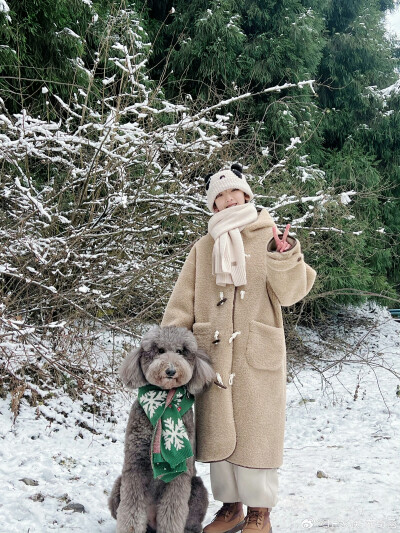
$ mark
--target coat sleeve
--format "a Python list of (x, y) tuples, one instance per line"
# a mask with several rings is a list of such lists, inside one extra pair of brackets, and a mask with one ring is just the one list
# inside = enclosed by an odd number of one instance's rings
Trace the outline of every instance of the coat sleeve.
[(290, 250), (281, 253), (276, 251), (276, 243), (272, 237), (267, 246), (267, 257), (266, 261), (267, 269), (267, 284), (275, 294), (281, 306), (289, 306), (295, 304), (306, 296), (312, 288), (317, 273), (308, 265), (305, 263), (300, 244), (295, 238), (287, 236), (287, 240), (293, 246)]
[(165, 310), (160, 327), (169, 326), (185, 327), (191, 331), (194, 321), (194, 304), (195, 288), (196, 266), (196, 248), (193, 246), (185, 262), (179, 275)]

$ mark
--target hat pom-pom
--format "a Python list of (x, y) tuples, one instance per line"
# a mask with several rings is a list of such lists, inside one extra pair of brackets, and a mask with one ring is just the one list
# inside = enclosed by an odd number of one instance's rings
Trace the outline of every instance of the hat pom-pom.
[(239, 170), (237, 171), (242, 172), (242, 165), (239, 163), (233, 163), (231, 166), (231, 170)]
[(242, 165), (238, 163), (235, 163), (231, 165), (231, 171), (239, 177), (242, 178)]

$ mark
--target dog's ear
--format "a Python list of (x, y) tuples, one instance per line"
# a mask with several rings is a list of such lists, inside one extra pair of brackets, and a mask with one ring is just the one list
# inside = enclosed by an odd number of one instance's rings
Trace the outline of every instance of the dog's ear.
[(210, 384), (215, 380), (216, 374), (211, 365), (210, 360), (207, 354), (203, 350), (199, 349), (195, 352), (196, 357), (195, 364), (192, 377), (187, 386), (188, 391), (192, 394), (197, 394), (201, 392)]
[(147, 384), (145, 377), (141, 368), (140, 361), (140, 357), (142, 353), (142, 347), (140, 346), (130, 352), (125, 358), (119, 370), (119, 374), (121, 379), (125, 386), (134, 389), (142, 386)]

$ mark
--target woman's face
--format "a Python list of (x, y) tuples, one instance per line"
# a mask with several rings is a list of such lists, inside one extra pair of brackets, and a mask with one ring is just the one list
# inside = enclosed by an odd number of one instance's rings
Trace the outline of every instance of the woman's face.
[(248, 197), (242, 190), (233, 188), (234, 189), (228, 189), (218, 194), (215, 199), (214, 204), (214, 212), (218, 212), (235, 205), (242, 205), (246, 203), (246, 196)]

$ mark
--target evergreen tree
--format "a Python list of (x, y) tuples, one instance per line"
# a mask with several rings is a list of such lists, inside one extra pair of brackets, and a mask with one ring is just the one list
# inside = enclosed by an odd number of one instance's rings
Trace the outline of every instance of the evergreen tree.
[(86, 33), (92, 20), (92, 13), (89, 4), (81, 1), (59, 0), (55, 2), (51, 0), (7, 0), (9, 11), (0, 15), (0, 91), (9, 111), (18, 111), (22, 108), (35, 108), (37, 112), (47, 114), (46, 98), (41, 91), (44, 86), (50, 93), (54, 91), (68, 99), (72, 85), (79, 86), (87, 77), (81, 61), (84, 50)]
[[(373, 97), (370, 88), (383, 89), (396, 79), (395, 67), (397, 62), (393, 57), (393, 43), (386, 37), (382, 14), (383, 4), (375, 0), (364, 0), (349, 2), (342, 0), (332, 0), (325, 8), (328, 38), (319, 70), (319, 77), (322, 83), (318, 90), (320, 106), (326, 111), (321, 125), (327, 157), (325, 164), (330, 185), (344, 186), (359, 193), (354, 197), (354, 211), (361, 226), (365, 225), (367, 233), (365, 237), (365, 265), (375, 274), (366, 288), (376, 293), (389, 288), (386, 280), (388, 273), (399, 281), (398, 273), (393, 276), (397, 253), (393, 243), (393, 235), (398, 232), (393, 226), (386, 232), (385, 227), (388, 221), (397, 218), (387, 214), (392, 212), (392, 203), (386, 200), (392, 196), (392, 187), (398, 187), (398, 174), (397, 181), (385, 171), (387, 164), (393, 172), (392, 156), (378, 146), (377, 137), (382, 139), (381, 127), (382, 99)], [(394, 124), (393, 133), (396, 138), (396, 128)]]
[(335, 110), (327, 115), (323, 124), (325, 147), (338, 149), (360, 124), (369, 124), (376, 115), (376, 103), (365, 96), (367, 88), (372, 85), (382, 89), (394, 81), (396, 77), (394, 70), (396, 64), (392, 56), (392, 45), (385, 35), (385, 29), (377, 0), (361, 0), (350, 2), (343, 0), (333, 0), (326, 11), (326, 28), (329, 36), (323, 55), (318, 74), (321, 85), (318, 92), (320, 104), (324, 109)]
[[(259, 194), (268, 196), (274, 187), (277, 194), (316, 195), (316, 182), (308, 180), (299, 187), (295, 177), (308, 173), (309, 168), (320, 168), (326, 179), (326, 185), (338, 194), (351, 190), (358, 193), (351, 198), (355, 218), (333, 226), (338, 230), (330, 246), (348, 254), (348, 267), (344, 272), (331, 263), (336, 254), (330, 254), (326, 276), (330, 289), (339, 289), (347, 283), (360, 290), (378, 292), (391, 289), (386, 280), (387, 273), (392, 272), (396, 255), (388, 235), (382, 232), (386, 218), (394, 220), (392, 202), (381, 199), (389, 192), (390, 181), (379, 160), (379, 150), (373, 148), (370, 138), (381, 110), (381, 103), (369, 97), (369, 86), (374, 85), (381, 89), (395, 80), (393, 46), (386, 37), (382, 19), (383, 10), (393, 7), (393, 2), (372, 0), (325, 0), (320, 2), (274, 1), (250, 1), (238, 2), (226, 0), (222, 2), (176, 2), (176, 13), (158, 21), (157, 31), (163, 35), (165, 63), (161, 51), (154, 61), (162, 66), (171, 96), (183, 91), (202, 100), (224, 98), (246, 91), (256, 92), (276, 83), (314, 78), (319, 80), (318, 100), (304, 90), (290, 91), (269, 95), (260, 94), (231, 107), (232, 114), (242, 121), (240, 131), (232, 139), (233, 152), (243, 161), (251, 156), (254, 171), (261, 175), (276, 167), (279, 171), (269, 175), (268, 186), (263, 180), (258, 189)], [(290, 213), (295, 219), (302, 214), (303, 208), (291, 206)], [(287, 153), (293, 139), (298, 139), (296, 146)]]
[[(323, 43), (321, 18), (309, 8), (304, 8), (299, 0), (263, 0), (239, 2), (235, 0), (222, 0), (205, 2), (197, 0), (188, 4), (182, 0), (177, 2), (173, 20), (164, 30), (164, 41), (166, 46), (172, 46), (165, 69), (169, 69), (168, 82), (169, 94), (184, 91), (203, 101), (210, 101), (221, 97), (228, 98), (241, 93), (250, 92), (257, 94), (252, 98), (232, 107), (232, 113), (240, 117), (242, 123), (248, 123), (249, 127), (240, 131), (241, 153), (244, 139), (251, 143), (257, 142), (264, 146), (269, 143), (271, 153), (279, 159), (291, 138), (299, 135), (304, 127), (304, 114), (309, 119), (313, 111), (307, 107), (313, 99), (304, 89), (291, 89), (290, 94), (283, 90), (280, 94), (260, 94), (266, 87), (286, 83), (294, 83), (314, 77), (321, 56)], [(290, 106), (290, 122), (286, 113), (288, 106), (280, 104), (285, 100)], [(159, 62), (161, 58), (155, 57), (153, 62)]]
[(382, 225), (378, 230), (380, 234), (380, 246), (384, 246), (391, 255), (391, 261), (385, 266), (389, 280), (396, 286), (398, 294), (400, 291), (400, 99), (399, 80), (394, 85), (379, 91), (375, 88), (370, 88), (370, 98), (374, 100), (376, 105), (379, 110), (371, 127), (362, 129), (363, 142), (376, 154), (377, 168), (385, 183), (385, 189), (381, 195)]

